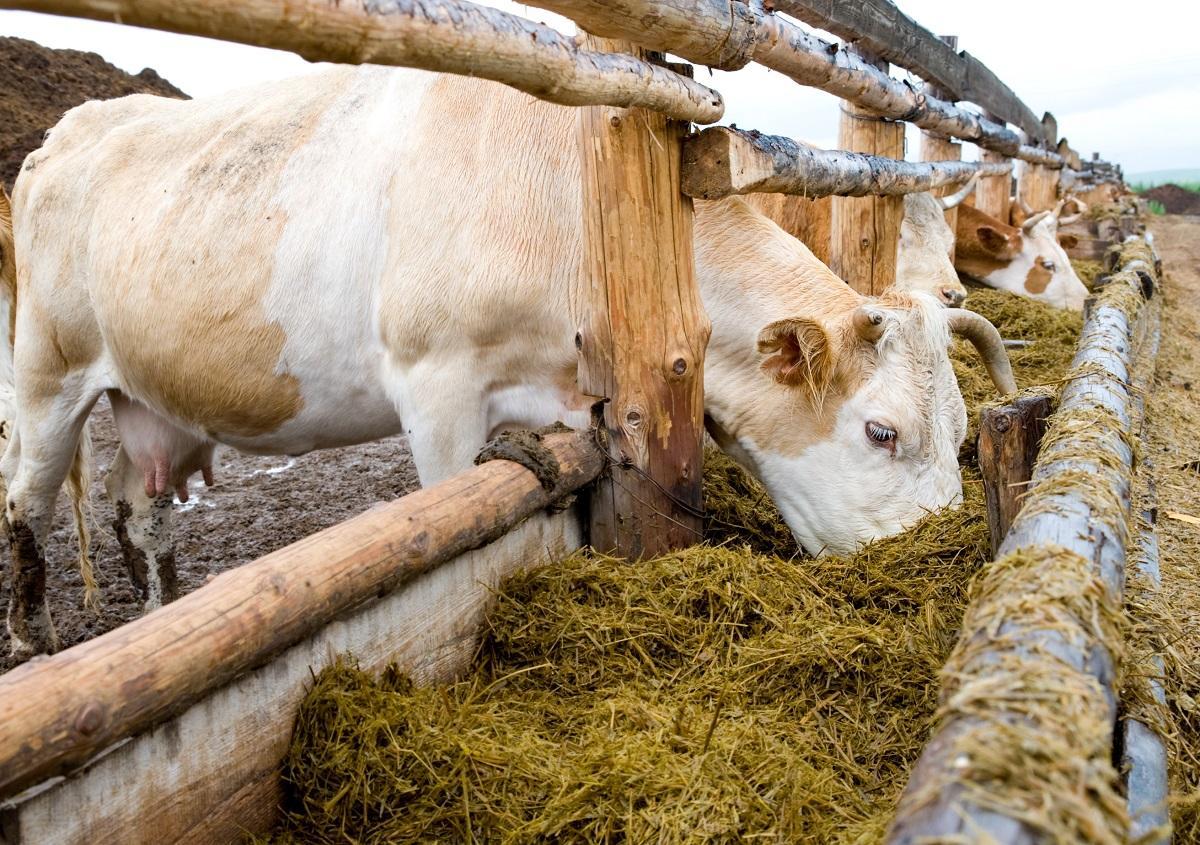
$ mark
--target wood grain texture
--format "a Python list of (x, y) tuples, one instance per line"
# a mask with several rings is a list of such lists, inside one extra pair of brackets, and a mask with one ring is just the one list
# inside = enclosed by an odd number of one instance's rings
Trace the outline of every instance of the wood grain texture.
[(986, 408), (982, 411), (977, 451), (983, 481), (991, 542), (991, 552), (994, 557), (1014, 520), (1020, 511), (1029, 486), (1041, 441), (1046, 429), (1046, 422), (1054, 408), (1050, 396), (1025, 396), (1003, 407)]
[(5, 845), (194, 845), (243, 841), (245, 833), (265, 834), (275, 823), (281, 796), (280, 772), (300, 702), (316, 674), (340, 655), (351, 654), (365, 670), (377, 671), (394, 662), (420, 683), (448, 683), (466, 668), (475, 650), (484, 614), (502, 580), (516, 570), (551, 563), (577, 549), (583, 541), (579, 517), (570, 510), (551, 515), (539, 512), (489, 546), (457, 556), (386, 596), (368, 601), (272, 659), (208, 695), (177, 716), (136, 737), (70, 777), (4, 810)]
[(147, 730), (313, 633), (352, 608), (387, 593), (449, 559), (494, 540), (535, 513), (595, 478), (604, 465), (591, 433), (549, 435), (544, 442), (557, 459), (562, 473), (553, 491), (545, 490), (531, 471), (509, 461), (493, 461), (383, 506), (217, 577), (208, 585), (138, 620), (48, 658), (23, 664), (0, 678), (0, 796), (9, 796), (43, 779), (72, 769), (116, 742)]
[[(693, 544), (702, 538), (703, 365), (710, 329), (695, 277), (692, 228), (692, 201), (680, 191), (682, 142), (690, 127), (646, 110), (591, 108), (579, 112), (585, 241), (583, 270), (574, 300), (580, 304), (581, 323), (577, 337), (580, 358), (579, 387), (584, 394), (604, 398), (603, 412), (606, 446), (613, 461), (609, 473), (594, 486), (590, 501), (590, 542), (596, 548), (630, 558), (652, 556)], [(594, 49), (634, 50), (630, 44), (587, 36), (586, 43)]]
[[(835, 197), (832, 208), (831, 245), (831, 270), (862, 294), (879, 295), (894, 283), (900, 231), (904, 215), (903, 198), (890, 196)], [(838, 144), (841, 149), (902, 161), (905, 156), (905, 127), (903, 123), (884, 119), (850, 101), (841, 103)], [(881, 72), (886, 72), (886, 64), (880, 63)], [(864, 57), (862, 61), (872, 61), (872, 57)]]
[(919, 92), (838, 46), (814, 36), (786, 18), (768, 12), (763, 1), (733, 2), (727, 0), (532, 0), (529, 4), (568, 16), (589, 31), (606, 37), (625, 39), (656, 50), (672, 53), (692, 62), (734, 71), (752, 60), (777, 71), (804, 85), (816, 87), (890, 119), (911, 121), (923, 129), (959, 138), (1014, 156), (1022, 149), (1019, 136), (1005, 127), (945, 101)]
[[(990, 215), (1007, 224), (1010, 219), (1010, 213), (1012, 194), (1012, 178), (981, 180), (973, 197), (967, 199), (980, 211)], [(986, 150), (981, 153), (981, 162), (985, 164), (1008, 164), (1011, 168), (1012, 160), (1002, 154)]]
[(406, 66), (479, 77), (501, 82), (550, 102), (575, 106), (602, 104), (647, 107), (681, 119), (711, 124), (721, 118), (725, 106), (719, 93), (666, 69), (622, 55), (598, 54), (579, 49), (574, 40), (542, 24), (463, 0), (206, 0), (197, 3), (174, 0), (0, 0), (0, 7), (111, 21), (292, 51), (311, 61)]
[(1053, 209), (1058, 199), (1058, 175), (1059, 171), (1040, 165), (1023, 162), (1018, 172), (1018, 197), (1035, 212)]
[[(921, 136), (919, 156), (922, 162), (957, 162), (961, 161), (962, 145), (949, 139), (926, 132), (922, 132)], [(958, 207), (945, 210), (945, 217), (951, 232), (955, 232), (957, 228)], [(954, 193), (954, 186), (932, 188), (934, 196), (941, 197)], [(986, 173), (989, 167), (995, 167), (995, 165), (988, 165), (980, 168), (981, 173)], [(955, 255), (955, 250), (952, 245), (950, 258), (953, 262)]]
[(914, 72), (924, 80), (940, 89), (939, 98), (973, 102), (1037, 138), (1043, 125), (1031, 109), (1027, 106), (983, 64), (966, 52), (961, 53), (906, 15), (891, 0), (862, 0), (853, 4), (839, 0), (773, 0), (774, 8), (863, 47), (886, 61)]
[[(841, 150), (823, 150), (780, 137), (726, 127), (710, 127), (684, 142), (683, 189), (688, 196), (706, 199), (753, 193), (779, 193), (815, 199), (828, 196), (898, 196), (946, 187), (950, 193), (976, 173), (986, 177), (1005, 176), (1011, 171), (1011, 164), (984, 164), (957, 161), (909, 162), (879, 155)], [(886, 131), (893, 135), (902, 124), (888, 123)], [(876, 147), (874, 129), (872, 133), (866, 144)], [(891, 149), (895, 149), (895, 139), (890, 137)]]

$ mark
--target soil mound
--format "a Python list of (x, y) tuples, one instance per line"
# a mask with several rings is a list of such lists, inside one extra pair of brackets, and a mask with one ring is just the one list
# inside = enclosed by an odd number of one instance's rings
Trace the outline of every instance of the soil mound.
[(1168, 214), (1200, 214), (1200, 193), (1169, 183), (1149, 189), (1143, 194), (1144, 198), (1161, 203)]
[(149, 93), (180, 98), (188, 96), (148, 68), (133, 76), (110, 64), (97, 54), (72, 50), (55, 50), (25, 39), (0, 36), (0, 181), (9, 192), (25, 156), (41, 145), (45, 132), (59, 121), (66, 111), (89, 100), (114, 98), (135, 93)]

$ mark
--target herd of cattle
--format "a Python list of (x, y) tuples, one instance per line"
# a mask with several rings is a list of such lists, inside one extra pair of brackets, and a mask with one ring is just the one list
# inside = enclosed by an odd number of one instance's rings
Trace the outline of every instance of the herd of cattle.
[[(8, 313), (0, 380), (10, 384), (3, 472), (13, 576), (8, 622), (13, 650), (22, 655), (52, 651), (59, 645), (44, 597), (44, 551), (59, 489), (65, 484), (77, 504), (87, 491), (86, 418), (103, 392), (110, 398), (121, 443), (106, 483), (126, 564), (149, 609), (176, 597), (171, 508), (197, 470), (211, 483), (212, 454), (218, 442), (257, 454), (291, 455), (406, 433), (423, 485), (469, 468), (480, 446), (499, 428), (588, 424), (589, 399), (575, 390), (577, 304), (571, 296), (583, 253), (575, 113), (485, 81), (366, 66), (333, 68), (301, 79), (265, 84), (217, 99), (182, 101), (142, 95), (86, 104), (70, 111), (26, 160), (9, 204), (0, 191), (0, 270)], [(872, 299), (855, 292), (763, 212), (762, 201), (737, 198), (695, 204), (695, 266), (712, 329), (705, 366), (705, 414), (713, 438), (765, 484), (804, 550), (843, 552), (961, 499), (958, 458), (967, 420), (947, 350), (953, 332), (972, 340), (1001, 394), (1016, 388), (1001, 339), (990, 322), (957, 306), (966, 294), (957, 274), (1064, 307), (1081, 308), (1085, 291), (1056, 237), (1062, 206), (1012, 227), (963, 204), (953, 233), (942, 210), (956, 198), (906, 197), (896, 288)]]

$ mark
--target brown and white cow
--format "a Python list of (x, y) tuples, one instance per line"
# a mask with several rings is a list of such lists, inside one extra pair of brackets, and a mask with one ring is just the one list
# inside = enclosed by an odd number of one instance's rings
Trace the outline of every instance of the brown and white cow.
[[(140, 95), (74, 108), (25, 163), (13, 196), (18, 272), (15, 338), (16, 428), (0, 468), (8, 482), (7, 518), (15, 567), (25, 584), (41, 571), (54, 501), (95, 401), (108, 392), (122, 443), (107, 481), (132, 576), (151, 607), (174, 596), (170, 512), (193, 472), (206, 470), (218, 442), (259, 454), (297, 454), (406, 432), (423, 485), (469, 468), (479, 447), (498, 429), (562, 422), (585, 427), (588, 401), (575, 392), (577, 306), (570, 294), (583, 257), (575, 113), (485, 81), (366, 66), (338, 68), (209, 100), (179, 101)], [(719, 442), (762, 479), (804, 549), (846, 551), (960, 499), (957, 453), (965, 431), (964, 407), (946, 351), (952, 329), (973, 338), (1002, 390), (1013, 389), (1011, 373), (996, 330), (976, 315), (944, 309), (930, 296), (898, 293), (870, 300), (854, 292), (792, 238), (740, 199), (696, 204), (696, 269), (713, 328), (705, 369), (706, 411)], [(16, 650), (51, 650), (57, 641), (43, 598), (32, 591), (9, 615)]]
[[(955, 235), (946, 221), (944, 212), (960, 205), (975, 190), (977, 179), (973, 178), (954, 195), (939, 199), (929, 192), (904, 195), (904, 215), (897, 245), (895, 291), (930, 293), (946, 306), (957, 307), (966, 299), (967, 291), (955, 271), (951, 257)], [(750, 194), (744, 199), (789, 233), (798, 238), (823, 262), (829, 263), (832, 222), (832, 197), (804, 200), (777, 194)]]
[(975, 208), (965, 205), (959, 208), (956, 237), (955, 267), (962, 274), (985, 285), (1066, 309), (1081, 310), (1088, 291), (1076, 273), (1064, 248), (1064, 240), (1073, 236), (1058, 234), (1058, 226), (1073, 221), (1077, 217), (1062, 218), (1063, 202), (1056, 209), (1031, 215), (1019, 226), (1010, 226)]

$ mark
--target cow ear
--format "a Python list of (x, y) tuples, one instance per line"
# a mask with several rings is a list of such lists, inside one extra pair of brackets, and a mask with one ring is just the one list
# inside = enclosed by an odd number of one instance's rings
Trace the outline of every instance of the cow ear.
[(984, 249), (995, 255), (1005, 255), (1010, 253), (1010, 243), (1008, 237), (1002, 232), (989, 225), (984, 225), (977, 228), (977, 236)]
[(1079, 240), (1077, 236), (1072, 234), (1058, 234), (1057, 238), (1060, 245), (1065, 249), (1073, 249), (1078, 246)]
[(829, 335), (819, 323), (809, 318), (793, 318), (773, 322), (763, 329), (758, 338), (758, 352), (765, 356), (761, 367), (779, 383), (804, 389), (814, 397), (822, 395), (833, 379), (835, 364), (835, 351)]

